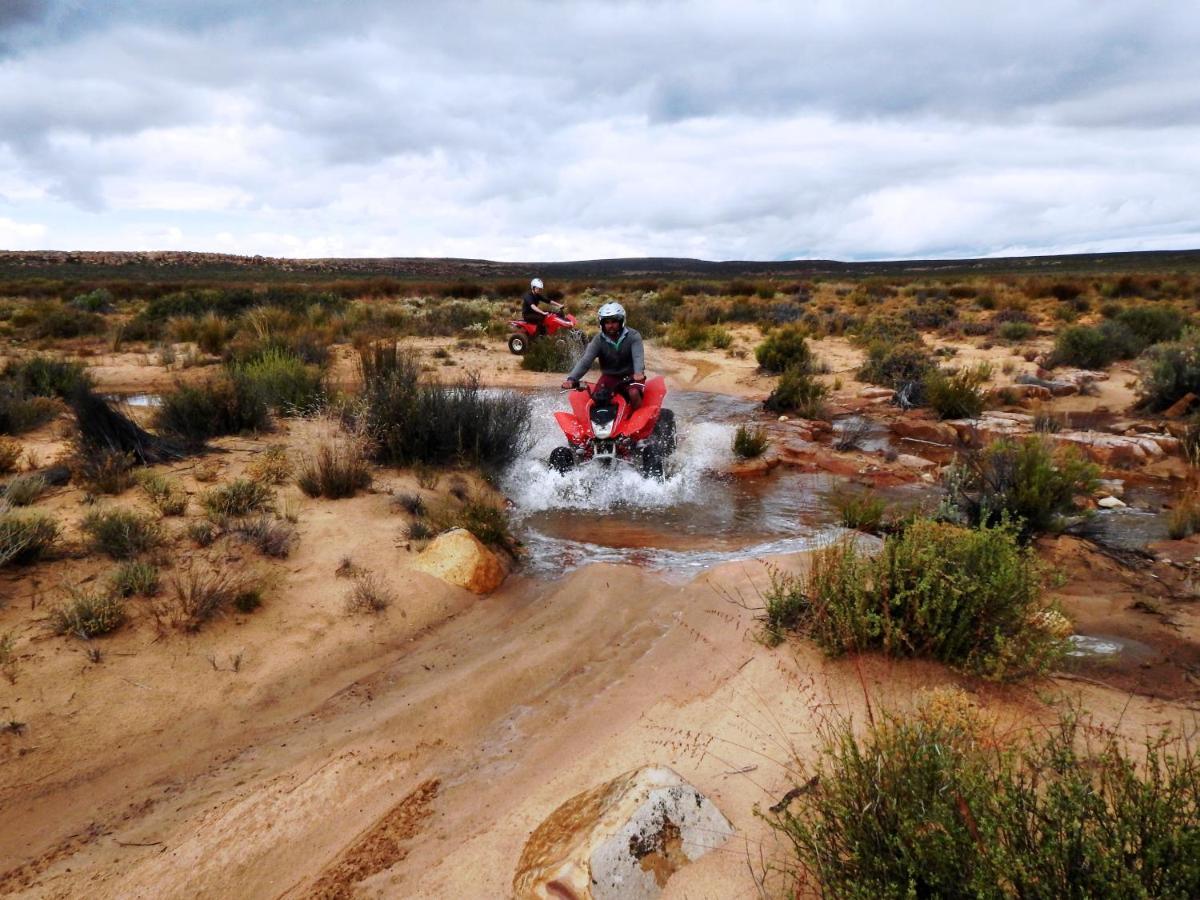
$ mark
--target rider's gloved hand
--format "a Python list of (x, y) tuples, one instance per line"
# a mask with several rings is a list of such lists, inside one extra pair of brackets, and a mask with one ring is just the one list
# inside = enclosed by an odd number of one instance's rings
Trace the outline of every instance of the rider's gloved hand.
[(578, 381), (567, 379), (562, 382), (561, 388), (565, 390), (568, 389), (578, 389)]

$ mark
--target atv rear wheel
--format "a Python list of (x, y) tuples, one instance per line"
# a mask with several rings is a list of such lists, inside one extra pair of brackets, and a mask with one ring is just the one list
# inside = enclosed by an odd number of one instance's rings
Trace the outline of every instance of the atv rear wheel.
[(508, 347), (513, 354), (520, 355), (524, 354), (528, 348), (529, 338), (523, 334), (512, 334), (508, 340)]
[(549, 466), (560, 474), (564, 474), (574, 467), (575, 460), (573, 451), (568, 447), (556, 447), (551, 453), (549, 457)]

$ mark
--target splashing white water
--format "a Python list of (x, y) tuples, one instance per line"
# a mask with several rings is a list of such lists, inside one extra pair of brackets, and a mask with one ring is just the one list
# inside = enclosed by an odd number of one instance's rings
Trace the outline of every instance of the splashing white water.
[(619, 462), (608, 465), (587, 462), (561, 475), (546, 463), (552, 449), (567, 443), (553, 416), (554, 412), (566, 408), (565, 400), (556, 395), (535, 398), (533, 414), (534, 444), (530, 452), (516, 462), (505, 476), (503, 486), (518, 516), (554, 509), (587, 510), (608, 510), (631, 507), (655, 509), (701, 499), (706, 475), (726, 463), (731, 456), (732, 426), (710, 422), (694, 423), (677, 419), (678, 447), (666, 462), (664, 479), (644, 478), (635, 466)]

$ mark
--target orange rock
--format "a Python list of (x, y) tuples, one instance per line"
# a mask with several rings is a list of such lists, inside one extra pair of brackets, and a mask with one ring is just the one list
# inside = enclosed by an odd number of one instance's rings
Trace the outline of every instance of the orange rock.
[(904, 438), (949, 446), (955, 446), (958, 442), (958, 433), (954, 427), (948, 423), (910, 417), (901, 417), (892, 422), (891, 427), (892, 432), (898, 436)]
[(410, 567), (415, 570), (427, 573), (477, 594), (486, 594), (496, 589), (504, 580), (506, 572), (496, 555), (467, 530), (459, 528), (438, 535), (413, 562)]
[(1181, 418), (1188, 413), (1197, 400), (1197, 396), (1193, 393), (1189, 392), (1169, 407), (1162, 415), (1168, 419), (1176, 419)]

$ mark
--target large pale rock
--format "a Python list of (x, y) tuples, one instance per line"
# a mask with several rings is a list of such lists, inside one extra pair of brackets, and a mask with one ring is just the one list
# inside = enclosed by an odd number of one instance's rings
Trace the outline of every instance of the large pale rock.
[(871, 400), (891, 400), (895, 395), (895, 391), (891, 388), (871, 386), (860, 389), (859, 396)]
[(947, 446), (954, 446), (959, 442), (958, 433), (953, 426), (947, 423), (912, 417), (898, 418), (890, 424), (893, 433), (902, 438)]
[(732, 826), (711, 802), (672, 770), (665, 767), (647, 767), (623, 774), (607, 783), (575, 796), (560, 806), (532, 833), (525, 846), (513, 882), (513, 895), (521, 900), (646, 900), (658, 897), (670, 876), (678, 869), (724, 843), (733, 832)]
[(409, 568), (435, 576), (451, 584), (464, 588), (477, 594), (486, 594), (496, 589), (504, 580), (506, 573), (497, 556), (468, 531), (460, 528), (449, 531), (437, 536), (418, 556)]

